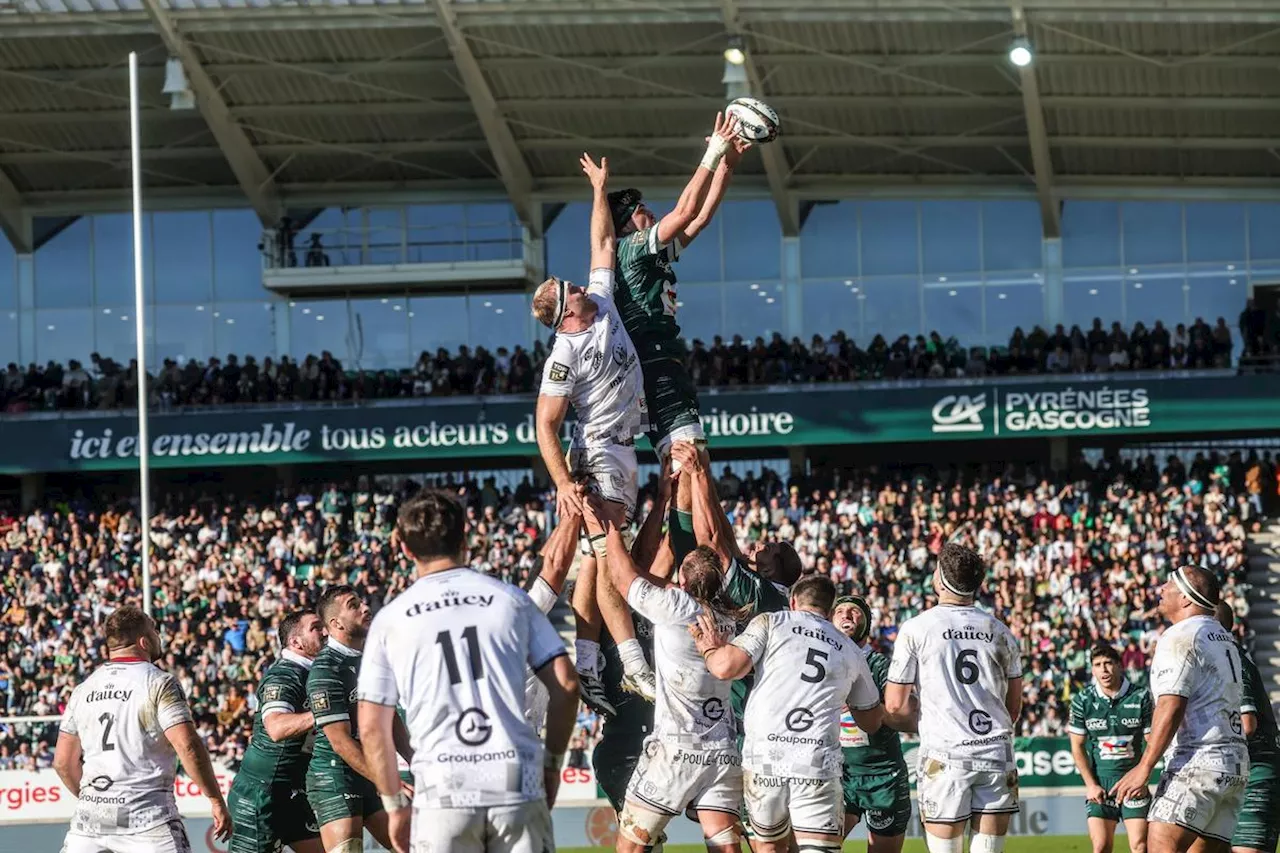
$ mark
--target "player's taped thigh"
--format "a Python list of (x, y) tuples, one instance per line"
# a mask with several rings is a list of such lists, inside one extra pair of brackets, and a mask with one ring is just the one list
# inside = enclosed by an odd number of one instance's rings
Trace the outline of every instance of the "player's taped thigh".
[(732, 825), (709, 837), (704, 837), (705, 846), (709, 849), (717, 847), (729, 847), (736, 850), (740, 849), (741, 837), (736, 826)]
[[(962, 833), (957, 835), (953, 838), (942, 838), (931, 834), (926, 830), (924, 834), (928, 853), (963, 853), (964, 837)], [(982, 853), (982, 851), (974, 850), (971, 845), (971, 853)], [(976, 833), (974, 837), (975, 842), (977, 837)]]
[(338, 843), (337, 846), (327, 849), (325, 853), (363, 853), (363, 838), (348, 838)]
[(618, 832), (629, 841), (643, 846), (660, 845), (665, 839), (664, 831), (672, 816), (635, 807), (630, 801), (624, 803), (623, 809), (618, 818)]
[(1003, 853), (1005, 846), (1005, 836), (1000, 836), (983, 833), (974, 833), (971, 838), (970, 849), (971, 853)]

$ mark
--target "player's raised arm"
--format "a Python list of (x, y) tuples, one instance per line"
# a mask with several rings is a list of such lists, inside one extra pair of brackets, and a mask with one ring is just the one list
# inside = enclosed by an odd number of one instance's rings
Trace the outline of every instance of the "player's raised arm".
[[(669, 456), (663, 460), (658, 482), (659, 488), (652, 507), (641, 527), (631, 548), (632, 558), (636, 565), (645, 567), (655, 576), (666, 578), (670, 576), (674, 560), (674, 556), (668, 547), (664, 549), (663, 544), (667, 541), (663, 533), (663, 525), (671, 499), (673, 481)], [(657, 564), (659, 560), (663, 561), (661, 568)]]
[(735, 169), (743, 154), (751, 147), (751, 143), (740, 136), (737, 131), (739, 124), (735, 118), (730, 124), (728, 129), (732, 134), (724, 156), (716, 170), (706, 196), (697, 215), (677, 237), (682, 247), (688, 246), (705, 228), (714, 216), (726, 194)]
[(727, 519), (720, 505), (714, 483), (695, 445), (690, 442), (677, 441), (672, 444), (671, 456), (680, 466), (680, 471), (689, 471), (695, 537), (699, 545), (705, 545), (713, 549), (720, 556), (723, 568), (728, 568), (740, 555)]
[(610, 577), (620, 594), (626, 599), (633, 581), (643, 578), (659, 587), (665, 586), (667, 581), (652, 577), (643, 569), (636, 565), (623, 539), (617, 516), (622, 510), (619, 505), (607, 502), (596, 495), (588, 495), (584, 503), (584, 519), (589, 535), (593, 542), (602, 537), (606, 540), (607, 560)]
[[(590, 223), (590, 271), (607, 270), (612, 274), (616, 261), (616, 236), (607, 198), (608, 158), (602, 158), (597, 166), (588, 154), (583, 153), (579, 162), (593, 189), (593, 202)], [(608, 297), (612, 298), (613, 278), (611, 274), (608, 278)], [(594, 288), (598, 284), (593, 274), (591, 283)]]
[(699, 166), (681, 194), (674, 209), (661, 219), (655, 227), (659, 245), (667, 245), (685, 230), (700, 212), (711, 181), (729, 147), (731, 135), (727, 131), (733, 122), (721, 113), (717, 113), (713, 131), (708, 140), (708, 145)]
[(582, 517), (567, 506), (568, 513), (563, 515), (542, 549), (540, 570), (536, 577), (532, 578), (526, 590), (542, 613), (550, 613), (563, 589), (565, 581), (574, 559), (582, 526)]

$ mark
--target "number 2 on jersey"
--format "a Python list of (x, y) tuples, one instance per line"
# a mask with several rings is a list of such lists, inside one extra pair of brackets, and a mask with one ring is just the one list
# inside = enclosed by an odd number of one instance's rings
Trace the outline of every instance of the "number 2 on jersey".
[[(461, 636), (468, 650), (468, 660), (471, 680), (475, 681), (484, 677), (483, 661), (481, 657), (476, 626), (469, 626), (461, 632)], [(462, 677), (455, 653), (454, 644), (450, 632), (446, 630), (438, 633), (436, 643), (441, 646), (451, 685), (459, 685), (462, 681)]]
[(114, 724), (114, 717), (109, 713), (102, 713), (98, 719), (99, 723), (103, 725), (103, 731), (101, 741), (101, 747), (102, 751), (113, 751), (117, 748), (114, 743), (110, 741), (110, 736), (112, 728)]

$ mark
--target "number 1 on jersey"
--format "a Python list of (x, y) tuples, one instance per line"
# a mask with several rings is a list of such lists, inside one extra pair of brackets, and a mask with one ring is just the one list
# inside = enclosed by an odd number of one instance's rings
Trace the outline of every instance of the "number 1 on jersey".
[[(483, 663), (478, 642), (476, 626), (469, 626), (462, 631), (461, 635), (468, 649), (468, 658), (471, 680), (475, 681), (484, 677)], [(454, 646), (450, 632), (446, 630), (438, 633), (436, 643), (441, 646), (451, 685), (459, 685), (462, 681), (462, 677), (455, 653)]]

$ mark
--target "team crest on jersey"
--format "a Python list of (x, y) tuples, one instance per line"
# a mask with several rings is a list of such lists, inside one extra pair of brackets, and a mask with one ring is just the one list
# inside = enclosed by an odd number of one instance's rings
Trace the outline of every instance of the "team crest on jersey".
[(282, 691), (282, 685), (269, 685), (263, 689), (262, 700), (268, 702), (277, 700), (280, 698)]
[(322, 691), (311, 694), (310, 700), (311, 704), (311, 708), (313, 712), (323, 712), (329, 710), (330, 705), (327, 694)]
[(558, 382), (565, 381), (568, 376), (568, 368), (566, 365), (552, 361), (549, 373), (549, 378), (554, 382)]

